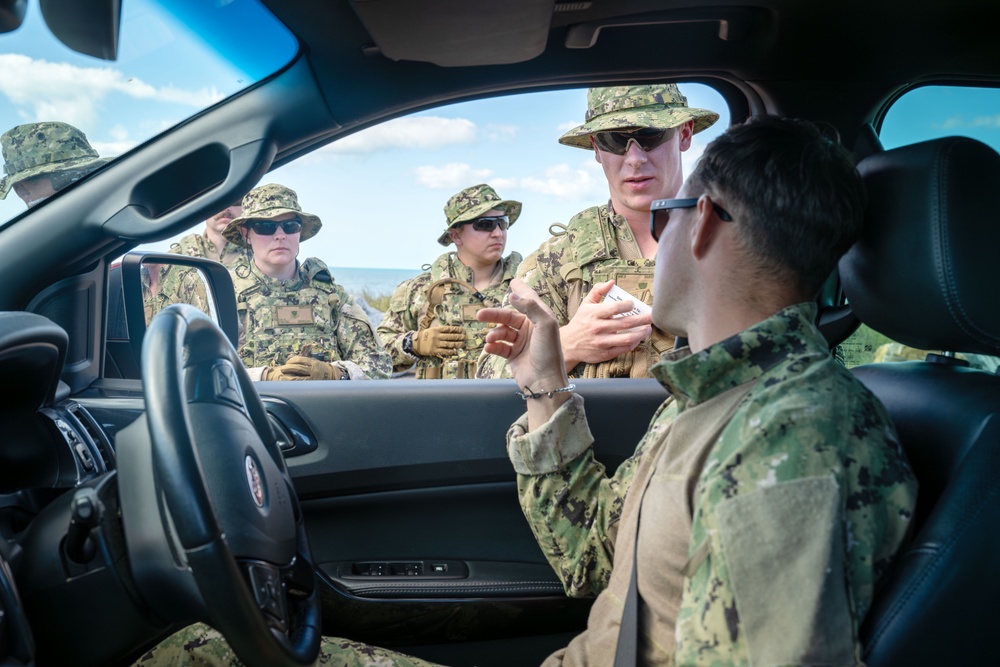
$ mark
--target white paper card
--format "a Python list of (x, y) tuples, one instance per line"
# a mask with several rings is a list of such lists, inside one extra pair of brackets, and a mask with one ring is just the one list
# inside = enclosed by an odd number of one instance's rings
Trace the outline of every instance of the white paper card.
[(635, 307), (632, 310), (615, 316), (616, 317), (623, 317), (651, 312), (651, 307), (627, 292), (615, 284), (605, 297), (605, 300), (609, 300), (621, 302), (624, 301), (631, 301)]

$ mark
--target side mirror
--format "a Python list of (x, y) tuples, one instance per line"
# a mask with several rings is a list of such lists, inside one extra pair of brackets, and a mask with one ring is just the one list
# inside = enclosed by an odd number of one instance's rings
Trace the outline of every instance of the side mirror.
[(213, 319), (235, 348), (238, 346), (238, 323), (235, 293), (231, 277), (225, 266), (213, 260), (170, 253), (142, 252), (130, 252), (124, 256), (121, 264), (125, 319), (129, 343), (135, 363), (140, 367), (142, 345), (148, 323), (163, 308), (174, 303), (189, 303), (205, 312)]

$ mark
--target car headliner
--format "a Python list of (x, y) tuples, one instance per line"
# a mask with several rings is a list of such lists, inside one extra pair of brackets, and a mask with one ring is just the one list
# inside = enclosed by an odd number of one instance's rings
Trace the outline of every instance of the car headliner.
[[(931, 5), (908, 1), (819, 3), (782, 0), (736, 4), (634, 0), (553, 3), (548, 0), (518, 0), (521, 6), (553, 8), (542, 18), (551, 25), (543, 53), (523, 62), (469, 67), (441, 67), (431, 62), (465, 62), (495, 41), (513, 44), (492, 54), (497, 62), (533, 55), (535, 25), (525, 25), (521, 33), (487, 33), (496, 22), (484, 18), (482, 3), (448, 0), (421, 2), (418, 10), (402, 11), (413, 3), (406, 0), (335, 2), (265, 0), (265, 4), (302, 39), (334, 117), (345, 127), (458, 97), (481, 96), (513, 87), (555, 87), (603, 81), (673, 77), (677, 79), (726, 81), (764, 103), (752, 112), (786, 113), (827, 121), (854, 132), (904, 86), (927, 80), (997, 80), (1000, 44), (993, 33), (1000, 14), (1000, 5), (965, 0)], [(566, 43), (616, 21), (625, 25), (599, 29), (593, 47), (568, 48)], [(724, 89), (737, 122), (746, 106), (733, 89)], [(392, 61), (383, 53), (402, 54), (428, 62)], [(358, 18), (362, 11), (372, 32)]]

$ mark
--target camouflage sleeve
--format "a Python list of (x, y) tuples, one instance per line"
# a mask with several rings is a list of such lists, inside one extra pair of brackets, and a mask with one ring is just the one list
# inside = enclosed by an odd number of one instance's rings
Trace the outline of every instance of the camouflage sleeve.
[(677, 624), (677, 665), (748, 664), (750, 655), (766, 664), (861, 664), (857, 630), (871, 602), (874, 580), (903, 540), (915, 499), (915, 484), (884, 411), (870, 400), (836, 415), (817, 407), (816, 395), (788, 407), (758, 405), (726, 429), (705, 465), (695, 491), (690, 557)]
[(387, 379), (391, 373), (391, 359), (377, 336), (367, 316), (350, 295), (344, 292), (338, 308), (339, 312), (337, 319), (337, 342), (341, 359), (356, 363), (369, 379)]
[(427, 284), (428, 280), (422, 280), (424, 273), (421, 276), (405, 281), (396, 287), (390, 300), (389, 306), (377, 330), (379, 338), (391, 357), (394, 372), (399, 372), (411, 368), (418, 358), (405, 352), (402, 347), (403, 339), (407, 333), (417, 330), (420, 304), (416, 300), (420, 287)]
[(607, 587), (613, 563), (615, 540), (625, 496), (634, 474), (640, 452), (622, 464), (612, 478), (607, 476), (604, 466), (594, 459), (591, 447), (593, 439), (587, 425), (582, 396), (576, 395), (559, 408), (550, 421), (528, 434), (524, 417), (513, 425), (508, 433), (508, 452), (518, 474), (518, 491), (523, 511), (543, 552), (561, 581), (568, 597), (595, 596)]

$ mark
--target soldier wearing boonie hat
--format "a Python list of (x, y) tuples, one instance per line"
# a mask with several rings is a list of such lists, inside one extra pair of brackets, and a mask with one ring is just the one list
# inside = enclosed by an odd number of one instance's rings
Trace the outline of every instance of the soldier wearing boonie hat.
[(560, 144), (592, 150), (591, 135), (599, 132), (636, 130), (649, 128), (667, 130), (683, 125), (689, 121), (693, 122), (692, 133), (698, 133), (713, 125), (719, 119), (719, 114), (710, 110), (688, 107), (686, 97), (681, 94), (676, 84), (661, 84), (657, 85), (625, 86), (591, 88), (588, 92), (588, 107), (584, 123), (568, 131), (558, 139)]
[[(713, 111), (690, 107), (675, 83), (601, 87), (588, 89), (585, 122), (563, 134), (558, 141), (567, 146), (592, 150), (607, 179), (611, 196), (608, 203), (583, 210), (563, 226), (522, 262), (517, 277), (534, 289), (555, 314), (562, 330), (563, 353), (571, 377), (649, 377), (649, 368), (661, 353), (673, 347), (673, 337), (652, 327), (648, 312), (615, 317), (630, 310), (631, 300), (650, 306), (657, 244), (649, 232), (649, 207), (653, 200), (674, 197), (682, 182), (681, 153), (691, 146), (691, 137), (713, 125), (720, 116)], [(511, 377), (505, 358), (485, 354), (479, 359), (478, 378)], [(602, 302), (610, 290), (613, 301)]]
[[(77, 128), (64, 122), (46, 121), (16, 126), (0, 136), (0, 150), (4, 158), (3, 176), (0, 180), (0, 199), (5, 199), (12, 188), (17, 190), (22, 199), (30, 206), (55, 193), (110, 161), (112, 158), (101, 158), (88, 141), (84, 133)], [(51, 180), (51, 188), (46, 186), (33, 196), (26, 186), (46, 179)]]
[(252, 189), (242, 200), (242, 214), (231, 221), (224, 231), (225, 238), (244, 249), (246, 255), (230, 268), (236, 294), (239, 319), (239, 353), (254, 380), (380, 379), (389, 377), (391, 362), (364, 311), (343, 288), (335, 282), (326, 265), (317, 258), (297, 261), (299, 243), (315, 236), (322, 226), (319, 217), (303, 211), (293, 190), (279, 184), (268, 184)]
[(394, 290), (388, 310), (377, 331), (393, 360), (394, 371), (401, 372), (415, 366), (416, 379), (464, 379), (474, 377), (487, 326), (477, 320), (476, 314), (481, 308), (500, 305), (521, 261), (521, 255), (514, 252), (503, 258), (507, 230), (519, 217), (522, 207), (521, 202), (503, 199), (487, 183), (464, 188), (450, 198), (444, 207), (445, 229), (437, 240), (442, 246), (456, 244), (456, 250), (441, 255), (419, 275), (402, 283)]

